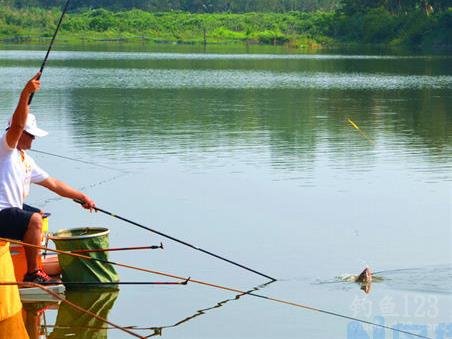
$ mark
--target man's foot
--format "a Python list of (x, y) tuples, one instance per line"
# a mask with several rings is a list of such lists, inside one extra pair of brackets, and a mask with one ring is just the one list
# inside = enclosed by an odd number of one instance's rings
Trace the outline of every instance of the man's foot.
[(38, 284), (62, 284), (62, 280), (48, 276), (45, 272), (41, 270), (37, 270), (37, 271), (31, 273), (27, 273), (24, 277), (24, 282), (30, 282)]

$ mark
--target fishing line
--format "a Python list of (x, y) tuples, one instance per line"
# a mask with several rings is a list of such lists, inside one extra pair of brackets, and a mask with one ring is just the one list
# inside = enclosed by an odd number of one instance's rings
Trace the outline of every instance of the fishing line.
[[(67, 11), (69, 6), (70, 0), (67, 0), (65, 4), (53, 35), (45, 56), (40, 68), (39, 72), (42, 73), (37, 77), (38, 81), (41, 77), (48, 60), (51, 51), (65, 15)], [(46, 152), (35, 150), (30, 150), (32, 151), (53, 156), (57, 157), (89, 164), (95, 166), (111, 169), (111, 168), (101, 165), (90, 162), (84, 162), (86, 161), (71, 158)], [(35, 93), (31, 93), (29, 98), (28, 105), (31, 105), (33, 98)], [(45, 206), (51, 200), (47, 200), (44, 203)], [(116, 170), (118, 169), (113, 169)], [(120, 171), (123, 172), (125, 171)]]
[[(127, 175), (130, 174), (127, 172), (122, 172), (122, 173), (90, 185), (86, 186), (82, 186), (78, 188), (78, 190), (83, 192), (87, 190), (104, 184), (109, 183), (117, 179)], [(67, 198), (59, 196), (53, 196), (44, 200), (42, 204), (41, 205), (43, 208), (49, 204), (49, 203), (54, 202), (60, 201)], [(40, 204), (35, 204), (38, 205)]]
[[(358, 322), (386, 329), (400, 333), (402, 333), (416, 337), (428, 339), (432, 339), (432, 338), (421, 335), (396, 328), (353, 317), (330, 311), (302, 304), (266, 296), (250, 292), (243, 291), (235, 288), (220, 285), (195, 279), (189, 278), (189, 282), (224, 290), (240, 294), (245, 294), (257, 297), (263, 299), (304, 309), (341, 318)], [(12, 239), (9, 239), (0, 237), (0, 241), (9, 242), (11, 243), (29, 247), (54, 252), (61, 254), (104, 263), (117, 266), (167, 277), (183, 281), (187, 281), (186, 277), (139, 267), (133, 266), (111, 261), (99, 259), (69, 252), (52, 249), (41, 246), (35, 245)]]
[(121, 172), (126, 173), (128, 173), (128, 171), (123, 170), (115, 168), (100, 164), (92, 162), (82, 160), (69, 157), (52, 153), (34, 149), (30, 149), (30, 151), (37, 153), (38, 153), (51, 156), (73, 161), (90, 165), (102, 168)]
[[(44, 70), (57, 35), (59, 31), (64, 17), (67, 11), (69, 6), (70, 0), (67, 0), (65, 4), (53, 35), (47, 51), (39, 71), (41, 74), (37, 79), (39, 80)], [(63, 156), (50, 153), (32, 149), (31, 151), (35, 152), (49, 155), (61, 158), (88, 164), (90, 165), (111, 169), (114, 169), (112, 168), (94, 163)], [(34, 97), (34, 93), (32, 93), (29, 98), (28, 105), (30, 105)], [(48, 200), (44, 202), (44, 205), (50, 201)], [(117, 168), (113, 170), (118, 170)], [(125, 171), (120, 171), (123, 172)]]

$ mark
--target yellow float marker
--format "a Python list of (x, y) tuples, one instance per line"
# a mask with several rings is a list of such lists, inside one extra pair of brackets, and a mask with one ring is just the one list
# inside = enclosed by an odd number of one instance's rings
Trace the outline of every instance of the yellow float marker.
[(354, 128), (367, 140), (373, 145), (375, 145), (375, 142), (362, 130), (361, 129), (356, 123), (349, 118), (347, 120), (350, 125)]

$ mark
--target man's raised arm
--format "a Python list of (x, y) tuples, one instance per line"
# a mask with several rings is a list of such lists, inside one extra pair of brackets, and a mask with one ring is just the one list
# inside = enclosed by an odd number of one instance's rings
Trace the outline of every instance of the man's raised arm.
[(22, 91), (19, 102), (13, 115), (11, 121), (8, 131), (7, 130), (6, 140), (10, 148), (15, 148), (21, 136), (26, 124), (27, 118), (29, 111), (29, 107), (28, 102), (31, 94), (39, 90), (40, 88), (40, 81), (38, 80), (41, 74), (42, 73), (37, 73), (31, 80), (27, 82), (27, 83)]

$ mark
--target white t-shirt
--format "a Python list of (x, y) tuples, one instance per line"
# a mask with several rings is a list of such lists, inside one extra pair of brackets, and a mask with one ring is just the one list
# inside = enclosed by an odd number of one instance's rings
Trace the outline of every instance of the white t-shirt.
[(24, 199), (27, 197), (30, 191), (30, 183), (39, 183), (48, 178), (49, 177), (48, 173), (41, 169), (29, 155), (15, 148), (10, 148), (6, 140), (6, 133), (4, 133), (0, 141), (0, 210), (11, 207), (16, 207), (23, 208)]

